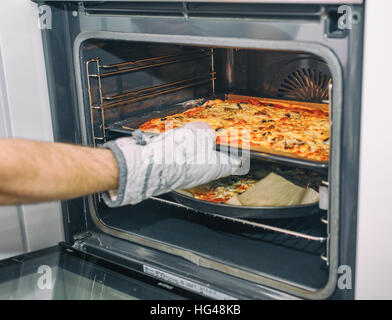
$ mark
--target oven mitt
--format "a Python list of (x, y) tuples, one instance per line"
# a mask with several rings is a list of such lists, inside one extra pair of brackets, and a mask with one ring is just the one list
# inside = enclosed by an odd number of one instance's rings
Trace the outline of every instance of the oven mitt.
[(195, 122), (176, 129), (172, 129), (154, 137), (145, 138), (142, 133), (137, 132), (134, 137), (121, 138), (104, 144), (103, 147), (110, 149), (116, 158), (119, 170), (119, 190), (104, 192), (103, 198), (108, 207), (116, 207), (131, 204), (136, 204), (152, 196), (163, 194), (175, 189), (187, 189), (233, 174), (241, 167), (241, 159), (224, 153), (215, 151), (215, 131), (207, 124), (203, 122)]

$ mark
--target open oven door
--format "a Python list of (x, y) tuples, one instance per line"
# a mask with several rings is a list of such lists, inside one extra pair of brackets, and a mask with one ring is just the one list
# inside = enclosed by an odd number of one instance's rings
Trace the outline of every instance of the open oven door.
[(31, 300), (152, 300), (170, 300), (203, 298), (202, 297), (161, 281), (101, 260), (92, 256), (86, 255), (62, 246), (56, 246), (0, 261), (0, 300), (22, 300), (26, 299)]

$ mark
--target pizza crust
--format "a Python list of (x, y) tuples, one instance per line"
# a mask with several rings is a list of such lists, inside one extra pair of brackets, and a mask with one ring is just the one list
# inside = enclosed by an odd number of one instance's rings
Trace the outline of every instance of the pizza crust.
[(303, 188), (296, 185), (282, 177), (272, 172), (263, 179), (257, 182), (254, 186), (238, 196), (238, 199), (241, 204), (245, 206), (255, 206), (259, 207), (270, 206), (291, 206), (303, 204), (314, 203), (318, 201), (318, 193), (310, 188)]
[(186, 196), (194, 198), (193, 197), (193, 196), (191, 192), (181, 189), (177, 189), (179, 190), (175, 190), (176, 192)]
[(242, 206), (242, 204), (238, 198), (237, 194), (236, 196), (235, 194), (232, 198), (225, 202), (227, 203), (225, 204), (240, 206)]

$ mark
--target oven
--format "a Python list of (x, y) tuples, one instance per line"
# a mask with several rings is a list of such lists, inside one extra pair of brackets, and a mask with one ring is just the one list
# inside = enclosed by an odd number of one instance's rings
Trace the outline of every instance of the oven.
[[(362, 71), (363, 19), (364, 11), (361, 1), (349, 1), (351, 5), (342, 7), (341, 1), (329, 1), (328, 6), (313, 0), (311, 4), (258, 2), (244, 3), (233, 1), (198, 2), (70, 1), (35, 1), (50, 18), (50, 27), (44, 26), (42, 33), (55, 140), (98, 147), (102, 143), (129, 134), (145, 121), (199, 105), (206, 99), (237, 96), (258, 97), (274, 102), (287, 101), (308, 105), (322, 105), (330, 111), (330, 156), (328, 162), (311, 161), (261, 152), (249, 152), (250, 167), (271, 166), (296, 168), (321, 177), (317, 187), (321, 195), (318, 207), (288, 209), (281, 217), (234, 214), (230, 206), (217, 212), (169, 194), (151, 198), (136, 205), (113, 209), (106, 207), (99, 194), (62, 203), (65, 238), (63, 245), (68, 250), (94, 256), (204, 297), (222, 299), (285, 299), (294, 298), (317, 299), (353, 299), (353, 291), (338, 286), (342, 266), (355, 266), (359, 138), (361, 98), (360, 93)], [(350, 14), (348, 20), (342, 20), (342, 9)]]

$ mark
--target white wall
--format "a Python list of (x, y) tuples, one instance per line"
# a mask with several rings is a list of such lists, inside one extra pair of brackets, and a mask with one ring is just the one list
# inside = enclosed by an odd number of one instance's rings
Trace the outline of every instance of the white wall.
[[(47, 141), (51, 141), (53, 137), (43, 54), (41, 35), (38, 26), (38, 7), (29, 0), (0, 0), (0, 137), (19, 137)], [(0, 260), (23, 252), (36, 250), (56, 244), (63, 239), (63, 229), (59, 203), (55, 202), (46, 204), (11, 207), (0, 207)]]
[(392, 299), (392, 130), (392, 59), (392, 20), (390, 16), (392, 9), (392, 0), (367, 0), (366, 5), (364, 67), (361, 136), (360, 169), (358, 227), (356, 289), (356, 299)]

